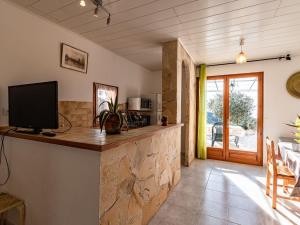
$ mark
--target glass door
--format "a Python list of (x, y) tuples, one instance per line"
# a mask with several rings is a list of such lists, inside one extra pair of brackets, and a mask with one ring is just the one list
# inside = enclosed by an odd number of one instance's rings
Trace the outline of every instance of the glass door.
[(207, 90), (206, 94), (207, 104), (207, 115), (206, 138), (206, 142), (209, 152), (210, 158), (215, 159), (225, 159), (224, 144), (225, 139), (224, 138), (225, 131), (224, 122), (224, 102), (225, 104), (224, 97), (224, 81), (223, 77), (214, 77), (214, 79), (210, 79), (210, 76), (207, 81)]
[(213, 159), (217, 159), (243, 163), (261, 165), (262, 163), (262, 121), (263, 113), (262, 108), (263, 102), (263, 73), (252, 73), (248, 74), (229, 75), (208, 77), (207, 86), (207, 135), (208, 157)]

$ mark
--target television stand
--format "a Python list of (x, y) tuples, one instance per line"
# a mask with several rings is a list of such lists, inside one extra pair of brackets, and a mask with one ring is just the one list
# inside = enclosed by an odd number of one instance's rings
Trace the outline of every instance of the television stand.
[(42, 129), (38, 129), (34, 128), (35, 129), (21, 130), (16, 130), (17, 133), (29, 134), (34, 135), (40, 134), (42, 131)]

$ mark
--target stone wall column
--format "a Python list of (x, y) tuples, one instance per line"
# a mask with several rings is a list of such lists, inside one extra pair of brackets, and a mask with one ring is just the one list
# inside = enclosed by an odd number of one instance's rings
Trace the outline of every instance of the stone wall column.
[(163, 44), (162, 70), (162, 101), (163, 115), (168, 116), (169, 123), (181, 123), (181, 109), (180, 111), (181, 103), (181, 97), (180, 93), (181, 87), (181, 78), (178, 73), (182, 69), (178, 67), (178, 42), (176, 39), (175, 41), (167, 42)]
[[(168, 116), (169, 123), (184, 123), (184, 127), (182, 129), (182, 148), (183, 164), (187, 166), (191, 165), (192, 160), (195, 158), (196, 142), (196, 88), (195, 65), (187, 52), (178, 40), (163, 43), (162, 74), (162, 101), (163, 115)], [(183, 96), (182, 95), (182, 83), (184, 79), (184, 89)], [(181, 112), (184, 111), (184, 118), (181, 118)], [(183, 72), (184, 64), (187, 69)], [(183, 104), (180, 103), (184, 100)]]

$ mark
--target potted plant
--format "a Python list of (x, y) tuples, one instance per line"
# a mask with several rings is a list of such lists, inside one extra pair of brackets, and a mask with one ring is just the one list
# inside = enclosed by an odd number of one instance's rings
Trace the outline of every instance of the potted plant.
[(124, 116), (122, 111), (118, 108), (120, 108), (120, 104), (118, 104), (118, 97), (116, 97), (114, 103), (111, 97), (110, 101), (105, 101), (100, 104), (99, 107), (103, 104), (107, 104), (109, 109), (105, 109), (100, 112), (95, 118), (95, 120), (99, 119), (99, 123), (101, 131), (101, 133), (104, 127), (107, 134), (120, 134), (124, 123), (127, 124), (127, 120), (126, 116)]

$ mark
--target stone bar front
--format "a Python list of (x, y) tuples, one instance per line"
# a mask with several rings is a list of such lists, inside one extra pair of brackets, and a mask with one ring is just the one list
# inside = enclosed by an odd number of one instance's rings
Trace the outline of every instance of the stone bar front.
[(107, 151), (101, 152), (100, 157), (100, 225), (143, 225), (147, 224), (167, 198), (169, 193), (178, 182), (180, 178), (180, 127), (178, 126), (155, 133), (151, 136), (135, 141), (129, 142), (116, 148)]
[[(7, 192), (24, 200), (26, 207), (26, 224), (35, 225), (64, 225), (68, 224), (77, 225), (142, 225), (147, 224), (167, 198), (169, 193), (180, 179), (180, 146), (181, 124), (164, 127), (160, 126), (151, 126), (133, 130), (117, 135), (104, 136), (99, 129), (83, 128), (74, 128), (63, 134), (59, 134), (55, 137), (48, 137), (40, 135), (31, 135), (13, 132), (8, 133), (5, 142), (5, 149), (7, 153), (11, 172), (11, 176), (7, 184), (0, 187), (0, 192)], [(0, 180), (5, 179), (6, 171), (4, 163), (1, 167)], [(17, 213), (9, 216), (10, 221), (17, 221)], [(4, 134), (7, 128), (3, 128), (0, 133)]]

